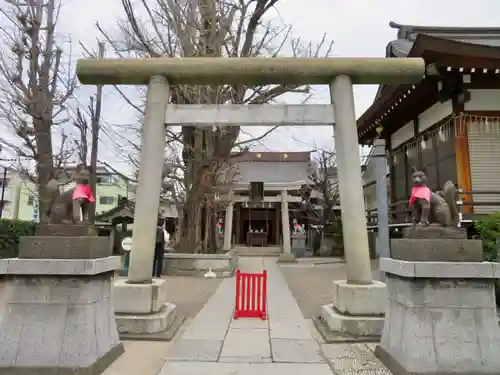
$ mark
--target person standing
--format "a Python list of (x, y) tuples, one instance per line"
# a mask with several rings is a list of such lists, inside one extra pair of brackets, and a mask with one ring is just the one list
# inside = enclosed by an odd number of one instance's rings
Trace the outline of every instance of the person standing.
[(154, 253), (153, 272), (153, 277), (160, 278), (162, 274), (164, 258), (165, 244), (165, 239), (163, 227), (163, 221), (160, 219), (158, 219), (156, 231), (156, 237)]

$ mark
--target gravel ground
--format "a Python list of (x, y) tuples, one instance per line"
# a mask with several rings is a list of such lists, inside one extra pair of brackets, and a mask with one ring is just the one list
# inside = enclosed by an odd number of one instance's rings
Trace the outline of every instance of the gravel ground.
[[(345, 280), (345, 268), (344, 263), (316, 264), (312, 262), (301, 262), (291, 265), (281, 265), (281, 269), (290, 289), (300, 308), (305, 318), (309, 319), (319, 315), (321, 306), (332, 302), (332, 280)], [(378, 278), (378, 271), (373, 270), (374, 278)], [(372, 263), (372, 270), (377, 266)]]
[(193, 318), (202, 309), (204, 305), (216, 290), (222, 281), (222, 278), (208, 279), (201, 277), (179, 276), (165, 276), (164, 278), (167, 282), (167, 294), (169, 302), (177, 305), (178, 313), (183, 315), (187, 318)]

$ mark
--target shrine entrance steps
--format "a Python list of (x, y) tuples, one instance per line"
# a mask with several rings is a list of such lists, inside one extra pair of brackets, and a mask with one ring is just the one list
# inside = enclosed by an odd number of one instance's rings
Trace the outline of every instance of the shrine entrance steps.
[(252, 246), (254, 247), (236, 245), (232, 250), (240, 256), (246, 256), (253, 257), (251, 256), (262, 257), (278, 257), (282, 252), (281, 246), (270, 246), (262, 247)]

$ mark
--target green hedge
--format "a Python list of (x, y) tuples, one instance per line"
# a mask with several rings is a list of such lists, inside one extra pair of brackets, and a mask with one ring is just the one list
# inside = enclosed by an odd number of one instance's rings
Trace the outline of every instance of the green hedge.
[(17, 257), (18, 253), (18, 249), (19, 239), (20, 236), (28, 236), (33, 235), (35, 224), (35, 222), (31, 221), (14, 220), (6, 219), (0, 219), (0, 258), (8, 258)]
[[(475, 229), (480, 238), (483, 242), (483, 259), (486, 261), (491, 261), (496, 262), (500, 261), (499, 251), (498, 251), (500, 243), (500, 212), (496, 212), (480, 218), (477, 222), (476, 220)], [(500, 307), (500, 281), (498, 278), (495, 283), (495, 291), (497, 308)]]
[(498, 248), (497, 241), (500, 241), (500, 212), (496, 212), (485, 216), (476, 222), (475, 228), (480, 238), (483, 242), (483, 260), (488, 261), (498, 261)]

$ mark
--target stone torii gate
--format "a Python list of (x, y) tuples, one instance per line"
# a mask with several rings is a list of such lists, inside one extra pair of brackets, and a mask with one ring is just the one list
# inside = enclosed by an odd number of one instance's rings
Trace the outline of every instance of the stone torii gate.
[[(370, 265), (359, 152), (353, 94), (353, 84), (417, 84), (427, 74), (424, 59), (414, 58), (223, 58), (151, 58), (142, 60), (128, 59), (86, 59), (77, 61), (77, 74), (82, 84), (101, 85), (148, 85), (143, 129), (133, 237), (128, 282), (122, 285), (124, 292), (136, 306), (142, 298), (133, 297), (141, 284), (143, 288), (151, 288), (151, 280), (156, 221), (159, 204), (165, 140), (165, 125), (195, 124), (200, 126), (281, 125), (311, 126), (332, 125), (335, 129), (335, 147), (337, 158), (346, 264), (347, 281), (334, 283), (337, 300), (343, 301), (333, 314), (368, 315), (380, 316), (385, 310), (385, 284), (372, 281)], [(214, 85), (233, 84), (253, 85), (258, 84), (305, 84), (328, 85), (330, 89), (331, 105), (169, 105), (170, 84)], [(334, 330), (336, 324), (343, 321), (342, 316), (333, 316), (330, 326)]]

